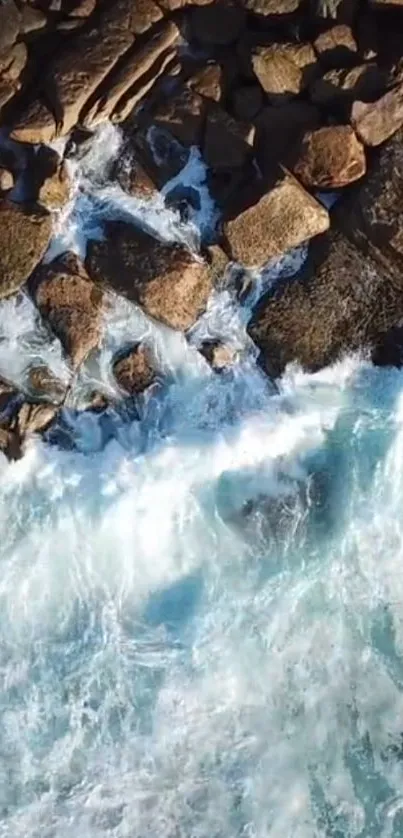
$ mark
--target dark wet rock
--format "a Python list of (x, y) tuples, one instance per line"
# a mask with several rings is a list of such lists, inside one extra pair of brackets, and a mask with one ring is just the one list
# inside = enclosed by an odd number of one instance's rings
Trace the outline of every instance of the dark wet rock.
[(133, 196), (143, 199), (148, 199), (157, 193), (157, 187), (152, 179), (138, 160), (136, 160), (132, 154), (123, 152), (115, 162), (111, 174), (112, 179), (116, 179), (124, 191)]
[(363, 252), (369, 251), (378, 263), (381, 272), (383, 266), (398, 277), (403, 274), (403, 129), (402, 129), (381, 148), (366, 177), (336, 212), (335, 221)]
[(255, 203), (246, 209), (225, 225), (225, 248), (230, 254), (231, 258), (247, 266), (261, 266), (271, 259), (280, 256), (290, 249), (327, 230), (329, 226), (329, 217), (327, 212), (312, 196), (307, 193), (294, 177), (284, 170), (279, 172), (270, 189)]
[(293, 168), (294, 173), (304, 186), (311, 188), (335, 189), (343, 187), (363, 177), (366, 171), (366, 159), (364, 147), (350, 126), (340, 125), (333, 125), (309, 132), (305, 135), (297, 163)]
[(18, 392), (14, 385), (0, 377), (0, 414), (4, 419), (4, 414), (8, 414), (10, 410), (15, 403), (18, 398)]
[(78, 2), (75, 2), (73, 7), (69, 13), (71, 17), (84, 18), (88, 18), (96, 10), (97, 0), (78, 0)]
[(34, 434), (39, 434), (44, 432), (50, 425), (53, 421), (56, 415), (58, 410), (57, 406), (48, 404), (35, 404), (24, 402), (18, 412), (16, 419), (17, 428), (20, 439), (24, 439)]
[(18, 86), (20, 77), (27, 63), (28, 55), (27, 46), (23, 43), (17, 43), (10, 51), (7, 56), (1, 75), (3, 81), (13, 82)]
[(30, 143), (34, 144), (47, 143), (51, 142), (56, 135), (56, 131), (57, 127), (55, 118), (47, 106), (38, 98), (32, 100), (18, 116), (18, 118), (14, 124), (10, 133), (11, 138), (22, 143)]
[(101, 333), (103, 293), (99, 285), (93, 283), (77, 258), (72, 254), (66, 254), (66, 256), (40, 268), (35, 276), (35, 286), (33, 290), (34, 300), (42, 316), (49, 324), (52, 330), (62, 343), (64, 349), (74, 368), (78, 367), (98, 345)]
[(383, 337), (403, 316), (403, 278), (396, 280), (384, 270), (379, 271), (378, 266), (369, 254), (365, 255), (339, 233), (332, 233), (311, 245), (309, 257), (301, 272), (291, 280), (282, 283), (270, 292), (258, 303), (248, 327), (248, 332), (262, 353), (262, 360), (267, 371), (274, 376), (281, 374), (287, 364), (296, 361), (308, 370), (315, 371), (333, 362), (346, 353), (370, 348), (380, 343)]
[(169, 131), (171, 135), (183, 145), (187, 147), (194, 145), (200, 145), (204, 124), (206, 109), (206, 100), (195, 92), (186, 88), (181, 88), (174, 96), (170, 96), (160, 103), (153, 113), (153, 120), (156, 127)]
[(270, 46), (257, 48), (252, 57), (252, 63), (254, 72), (272, 104), (281, 105), (297, 96), (311, 83), (317, 72), (317, 58), (312, 46), (306, 43), (298, 44), (286, 43), (288, 44), (274, 44)]
[(186, 330), (192, 325), (205, 307), (213, 285), (213, 278), (206, 262), (196, 260), (187, 249), (177, 244), (169, 244), (159, 241), (133, 225), (122, 222), (108, 222), (105, 227), (105, 237), (103, 241), (89, 241), (86, 262), (89, 274), (95, 279), (140, 305), (148, 315), (175, 329)]
[(21, 34), (26, 35), (44, 28), (47, 24), (47, 17), (41, 10), (25, 4), (22, 8), (21, 17), (20, 30)]
[(217, 372), (221, 372), (234, 364), (237, 354), (235, 348), (223, 343), (219, 340), (205, 340), (201, 346), (199, 351), (205, 358), (211, 367)]
[(320, 124), (320, 112), (316, 107), (306, 102), (295, 101), (280, 107), (266, 107), (259, 116), (256, 122), (256, 129), (255, 152), (260, 167), (264, 173), (271, 171), (274, 164), (279, 163), (292, 164), (298, 156), (303, 137), (307, 131), (316, 129)]
[(207, 114), (203, 146), (203, 156), (208, 166), (214, 169), (224, 169), (242, 167), (252, 155), (252, 147), (255, 131), (254, 125), (238, 122), (218, 105), (209, 109)]
[(19, 438), (18, 433), (7, 426), (0, 425), (0, 451), (5, 455), (8, 460), (13, 461), (20, 459), (22, 455), (21, 442)]
[(219, 64), (209, 64), (192, 75), (187, 81), (187, 85), (198, 94), (206, 98), (217, 102), (222, 98), (223, 92), (223, 74), (222, 69)]
[(31, 367), (28, 371), (25, 387), (31, 397), (37, 400), (41, 400), (55, 404), (60, 404), (63, 400), (66, 394), (66, 385), (56, 377), (46, 365), (40, 364), (41, 365)]
[(165, 10), (171, 12), (182, 8), (182, 7), (191, 5), (200, 6), (208, 5), (210, 3), (214, 0), (193, 0), (190, 3), (189, 0), (159, 0), (159, 5)]
[(403, 83), (400, 86), (389, 91), (377, 101), (370, 103), (359, 101), (354, 102), (351, 114), (351, 122), (357, 134), (366, 146), (378, 146), (394, 134), (403, 124)]
[(189, 149), (182, 146), (180, 142), (174, 138), (169, 131), (153, 124), (141, 130), (135, 130), (129, 140), (129, 144), (135, 156), (141, 163), (147, 174), (160, 190), (167, 182), (176, 176), (185, 166), (189, 157)]
[(0, 202), (0, 297), (6, 296), (18, 290), (27, 280), (40, 261), (48, 245), (51, 236), (52, 224), (51, 216), (39, 207), (35, 207), (29, 210), (3, 198)]
[(38, 150), (32, 162), (31, 177), (32, 187), (35, 199), (46, 208), (50, 210), (59, 209), (65, 205), (69, 198), (71, 188), (71, 184), (66, 165), (65, 163), (54, 150), (42, 145)]
[(229, 0), (220, 0), (220, 2), (214, 2), (207, 6), (197, 7), (193, 8), (190, 13), (190, 32), (193, 39), (204, 45), (222, 46), (230, 44), (237, 40), (244, 26), (246, 17), (245, 11), (242, 6)]
[(310, 90), (311, 99), (316, 104), (330, 108), (336, 108), (343, 109), (347, 115), (354, 100), (372, 101), (378, 97), (386, 90), (387, 82), (387, 74), (380, 69), (374, 62), (367, 64), (361, 64), (349, 70), (344, 69), (328, 71), (322, 78), (315, 81)]
[(116, 380), (120, 388), (126, 393), (130, 395), (135, 395), (141, 393), (151, 385), (156, 378), (152, 357), (150, 351), (146, 346), (141, 345), (137, 345), (128, 350), (125, 354), (121, 355), (113, 364), (113, 372)]
[(243, 85), (234, 90), (232, 97), (232, 106), (235, 117), (240, 120), (247, 121), (255, 119), (264, 106), (264, 99), (262, 91), (258, 85), (251, 84), (249, 85)]
[(0, 192), (6, 192), (13, 188), (14, 184), (14, 177), (12, 172), (4, 167), (0, 166)]
[(119, 64), (108, 80), (108, 84), (86, 113), (85, 122), (87, 126), (92, 127), (109, 118), (116, 111), (117, 118), (121, 119), (126, 117), (126, 110), (130, 111), (150, 90), (166, 67), (167, 60), (171, 60), (174, 53), (170, 48), (179, 36), (179, 29), (173, 21), (162, 23), (145, 42), (135, 46)]
[(358, 49), (357, 44), (352, 31), (350, 27), (342, 24), (333, 27), (320, 34), (314, 42), (314, 48), (318, 55), (323, 66), (329, 69), (337, 69), (350, 66), (356, 62)]

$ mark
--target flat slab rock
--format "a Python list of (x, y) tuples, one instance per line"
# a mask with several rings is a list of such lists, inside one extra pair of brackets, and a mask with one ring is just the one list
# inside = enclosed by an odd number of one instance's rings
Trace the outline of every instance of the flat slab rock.
[(290, 249), (327, 230), (330, 222), (327, 210), (302, 188), (297, 180), (288, 171), (280, 169), (272, 188), (258, 201), (225, 225), (224, 232), (226, 249), (229, 249), (232, 259), (249, 266), (262, 266), (271, 259), (280, 256)]
[(30, 211), (5, 199), (0, 201), (0, 297), (6, 296), (18, 290), (28, 279), (40, 261), (46, 250), (49, 242), (52, 230), (52, 216), (40, 207), (35, 207)]
[(158, 240), (131, 224), (123, 222), (110, 222), (105, 225), (103, 241), (92, 241), (88, 242), (86, 265), (91, 277), (141, 306), (148, 315), (175, 329), (186, 330), (192, 325), (205, 308), (214, 283), (214, 276), (206, 262), (196, 260), (186, 248), (178, 244), (169, 244)]
[(103, 292), (101, 288), (90, 280), (84, 268), (74, 254), (66, 254), (64, 257), (40, 268), (35, 276), (34, 300), (42, 316), (49, 324), (52, 330), (59, 339), (73, 367), (77, 368), (98, 344), (101, 332)]
[(354, 102), (351, 114), (351, 122), (357, 134), (364, 144), (368, 146), (378, 146), (384, 142), (403, 126), (403, 83), (389, 91), (382, 97), (375, 102), (367, 103), (358, 100)]
[(403, 317), (403, 273), (397, 282), (384, 271), (379, 271), (376, 263), (369, 255), (365, 256), (341, 234), (332, 232), (322, 240), (312, 244), (307, 262), (299, 274), (270, 292), (258, 303), (248, 327), (248, 332), (261, 351), (261, 358), (268, 373), (273, 376), (279, 376), (289, 362), (298, 362), (305, 369), (315, 371), (337, 360), (341, 355), (353, 351), (378, 347), (387, 339), (387, 334)]

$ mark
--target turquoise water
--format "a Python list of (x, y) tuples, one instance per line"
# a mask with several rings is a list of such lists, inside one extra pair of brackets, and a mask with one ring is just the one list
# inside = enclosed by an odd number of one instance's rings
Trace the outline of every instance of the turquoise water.
[(30, 446), (22, 462), (2, 466), (0, 480), (2, 528), (0, 590), (0, 836), (24, 838), (123, 836), (272, 837), (401, 836), (403, 832), (403, 624), (402, 525), (403, 373), (375, 369), (360, 359), (349, 359), (312, 377), (290, 369), (276, 394), (254, 368), (246, 366), (221, 379), (205, 371), (177, 380), (147, 403), (135, 439), (113, 440), (103, 450), (88, 454), (61, 451), (38, 441)]

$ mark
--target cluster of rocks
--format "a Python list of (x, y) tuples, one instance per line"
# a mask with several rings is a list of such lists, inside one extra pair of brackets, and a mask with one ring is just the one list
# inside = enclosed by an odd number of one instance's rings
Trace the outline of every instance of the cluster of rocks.
[[(308, 260), (297, 277), (270, 290), (258, 304), (248, 327), (270, 375), (279, 375), (289, 361), (296, 360), (311, 370), (335, 360), (341, 352), (369, 347), (377, 363), (400, 363), (400, 327), (403, 322), (403, 209), (401, 185), (403, 166), (403, 0), (192, 0), (0, 0), (0, 298), (26, 288), (45, 323), (60, 340), (73, 373), (99, 344), (107, 289), (135, 301), (152, 319), (186, 332), (202, 312), (228, 261), (255, 268), (310, 240)], [(206, 165), (208, 188), (220, 211), (220, 225), (197, 257), (180, 244), (166, 244), (126, 221), (105, 221), (102, 241), (90, 241), (83, 263), (69, 252), (48, 265), (41, 262), (52, 235), (52, 212), (68, 201), (70, 185), (65, 163), (48, 143), (68, 137), (65, 154), (78, 153), (96, 127), (107, 120), (121, 125), (125, 145), (109, 174), (127, 192), (147, 200), (184, 167), (194, 146), (199, 148)], [(0, 448), (15, 457), (28, 434), (45, 429), (53, 420), (67, 394), (46, 370), (33, 370), (28, 391), (21, 395), (6, 381), (0, 387)], [(133, 346), (113, 364), (121, 392), (134, 397), (155, 379), (154, 363), (146, 347)], [(213, 342), (201, 348), (208, 362), (219, 372), (233, 362), (234, 352)], [(167, 205), (197, 208), (198, 193), (190, 188), (166, 195)], [(331, 212), (317, 194), (340, 189), (342, 195)]]

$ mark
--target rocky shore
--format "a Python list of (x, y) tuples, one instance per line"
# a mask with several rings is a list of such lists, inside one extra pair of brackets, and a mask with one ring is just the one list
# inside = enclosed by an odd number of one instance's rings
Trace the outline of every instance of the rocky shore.
[[(364, 350), (379, 364), (401, 364), (403, 341), (403, 0), (202, 0), (187, 4), (174, 0), (0, 0), (0, 298), (27, 292), (48, 330), (60, 340), (73, 377), (99, 345), (106, 295), (111, 291), (136, 303), (149, 317), (185, 334), (194, 324), (232, 261), (247, 273), (309, 241), (308, 259), (295, 277), (272, 286), (254, 308), (248, 329), (269, 375), (276, 376), (293, 360), (314, 371), (348, 351)], [(194, 148), (199, 149), (206, 167), (208, 190), (218, 209), (216, 228), (203, 236), (198, 254), (177, 243), (164, 242), (127, 220), (105, 220), (102, 240), (90, 240), (83, 260), (71, 251), (44, 261), (57, 215), (72, 197), (68, 160), (86, 151), (94, 131), (108, 120), (121, 126), (124, 153), (115, 160), (108, 177), (130, 195), (148, 201), (184, 168)], [(0, 448), (9, 458), (18, 458), (29, 435), (46, 431), (59, 420), (68, 390), (45, 366), (33, 366), (22, 391), (11, 381), (0, 381)], [(123, 399), (134, 399), (156, 379), (150, 348), (132, 343), (113, 360), (113, 372)], [(197, 208), (198, 191), (180, 186), (165, 195), (165, 204), (184, 214)], [(233, 349), (213, 341), (200, 349), (217, 374), (236, 359)], [(103, 411), (105, 396), (95, 392), (88, 408)]]

